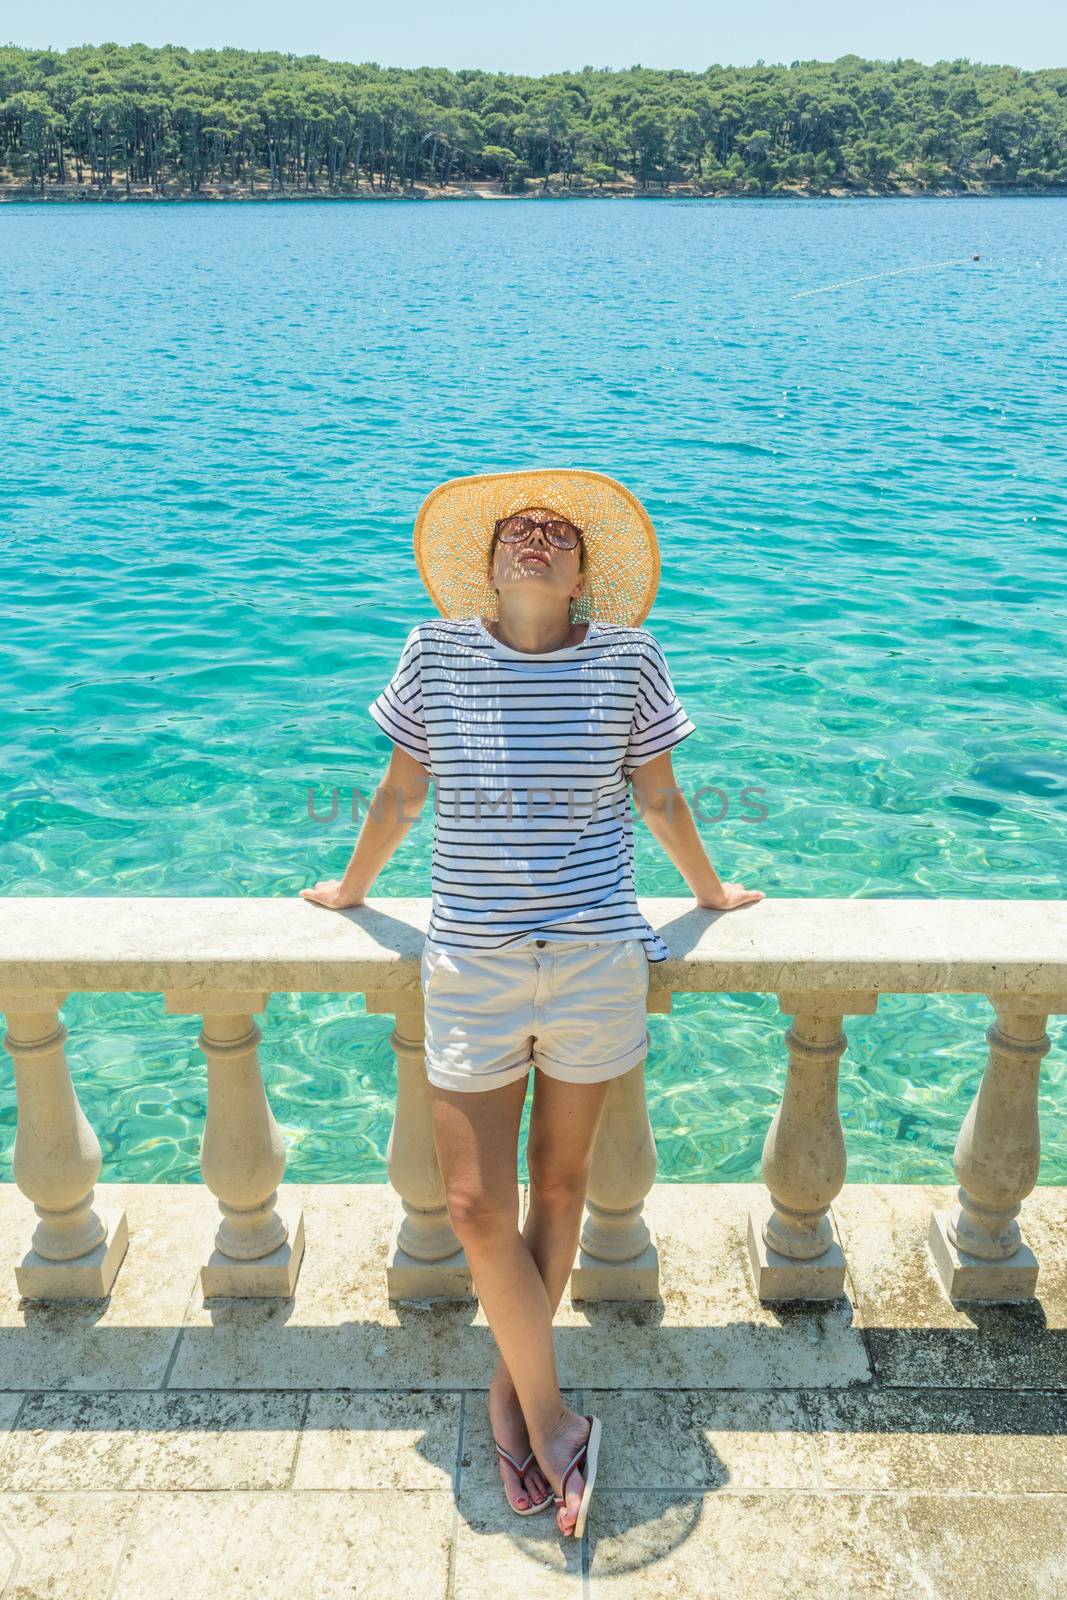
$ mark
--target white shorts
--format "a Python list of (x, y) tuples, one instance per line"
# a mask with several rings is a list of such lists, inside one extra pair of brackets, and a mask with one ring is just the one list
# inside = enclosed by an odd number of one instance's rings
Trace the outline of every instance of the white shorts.
[(477, 1091), (501, 1087), (527, 1075), (532, 1064), (551, 1077), (569, 1082), (599, 1082), (627, 1072), (645, 1056), (648, 1047), (646, 1002), (649, 980), (648, 961), (639, 938), (615, 940), (542, 940), (484, 952), (423, 947), (421, 971), (424, 1002), (426, 1071), (431, 1084), (450, 1090)]

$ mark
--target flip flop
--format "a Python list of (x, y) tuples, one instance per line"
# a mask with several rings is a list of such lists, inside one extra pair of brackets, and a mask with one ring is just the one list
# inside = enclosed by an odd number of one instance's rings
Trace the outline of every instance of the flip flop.
[[(557, 1508), (565, 1506), (567, 1480), (571, 1472), (577, 1468), (582, 1471), (585, 1482), (577, 1517), (571, 1536), (578, 1538), (584, 1533), (592, 1493), (596, 1477), (602, 1428), (599, 1417), (587, 1414), (585, 1418), (590, 1424), (590, 1431), (586, 1441), (575, 1454), (564, 1470), (561, 1479), (561, 1491), (553, 1496)], [(586, 1458), (586, 1465), (581, 1467), (582, 1457)]]
[[(516, 1515), (525, 1516), (538, 1513), (546, 1509), (550, 1502), (552, 1495), (546, 1494), (542, 1500), (536, 1502), (530, 1490), (524, 1490), (531, 1502), (527, 1508), (520, 1508), (514, 1505), (505, 1486), (505, 1496), (511, 1509)], [(532, 1448), (522, 1464), (494, 1439), (494, 1444), (498, 1453), (509, 1462), (521, 1478), (535, 1457)]]

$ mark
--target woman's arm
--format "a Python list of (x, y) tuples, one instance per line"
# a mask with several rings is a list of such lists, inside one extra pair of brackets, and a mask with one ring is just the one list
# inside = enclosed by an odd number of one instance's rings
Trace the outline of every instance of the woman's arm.
[(641, 814), (655, 837), (688, 884), (701, 908), (721, 910), (730, 909), (766, 898), (761, 890), (746, 890), (741, 884), (721, 882), (708, 858), (687, 801), (673, 774), (671, 755), (669, 749), (634, 768), (632, 774), (633, 791)]
[(367, 812), (351, 858), (341, 880), (325, 880), (299, 892), (302, 898), (336, 910), (362, 905), (374, 882), (423, 808), (430, 783), (430, 774), (423, 765), (399, 746), (394, 745), (392, 758)]

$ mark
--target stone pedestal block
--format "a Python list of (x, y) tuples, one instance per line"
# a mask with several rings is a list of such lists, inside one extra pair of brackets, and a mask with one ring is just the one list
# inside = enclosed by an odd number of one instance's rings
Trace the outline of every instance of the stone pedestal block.
[(660, 1295), (660, 1258), (653, 1228), (646, 1215), (645, 1221), (650, 1235), (649, 1242), (640, 1254), (628, 1261), (610, 1261), (599, 1259), (580, 1248), (570, 1279), (572, 1300), (621, 1301), (656, 1301)]
[(405, 1252), (399, 1244), (394, 1243), (386, 1265), (388, 1298), (403, 1300), (467, 1300), (475, 1297), (473, 1282), (465, 1252), (461, 1249), (446, 1257), (433, 1261), (419, 1260)]
[(794, 1300), (816, 1301), (836, 1299), (845, 1293), (845, 1260), (840, 1238), (832, 1216), (827, 1213), (825, 1220), (831, 1231), (831, 1243), (822, 1255), (812, 1259), (802, 1260), (788, 1257), (766, 1245), (764, 1230), (775, 1209), (769, 1199), (762, 1204), (753, 1206), (748, 1217), (748, 1256), (758, 1297), (763, 1301)]
[(205, 1298), (213, 1296), (230, 1296), (254, 1298), (288, 1297), (293, 1294), (305, 1246), (302, 1210), (294, 1200), (281, 1194), (273, 1207), (287, 1231), (285, 1241), (268, 1254), (252, 1259), (238, 1259), (225, 1254), (216, 1246), (201, 1270), (202, 1291)]
[(952, 1213), (947, 1210), (935, 1210), (931, 1215), (928, 1242), (936, 1269), (947, 1294), (951, 1300), (985, 1300), (1001, 1302), (1025, 1301), (1035, 1297), (1039, 1266), (1037, 1258), (1024, 1240), (1010, 1256), (994, 1261), (971, 1255), (960, 1249), (951, 1238)]
[(15, 1268), (16, 1285), (21, 1295), (31, 1299), (63, 1300), (68, 1299), (103, 1299), (109, 1295), (129, 1243), (127, 1217), (123, 1206), (103, 1204), (96, 1211), (106, 1230), (105, 1238), (92, 1249), (77, 1258), (66, 1260), (47, 1259), (31, 1248)]

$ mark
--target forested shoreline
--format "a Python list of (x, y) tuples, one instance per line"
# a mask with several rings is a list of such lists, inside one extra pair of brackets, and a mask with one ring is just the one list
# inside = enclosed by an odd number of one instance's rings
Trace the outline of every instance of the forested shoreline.
[(743, 68), (712, 66), (705, 71), (585, 68), (538, 78), (478, 70), (400, 69), (267, 52), (107, 44), (58, 52), (0, 46), (0, 185), (6, 198), (262, 198), (463, 193), (479, 187), (498, 194), (750, 195), (1061, 190), (1067, 185), (1067, 68), (1037, 71), (968, 62), (869, 61), (858, 57)]

